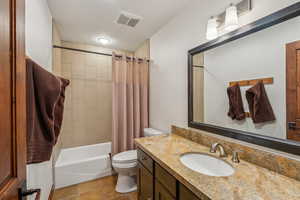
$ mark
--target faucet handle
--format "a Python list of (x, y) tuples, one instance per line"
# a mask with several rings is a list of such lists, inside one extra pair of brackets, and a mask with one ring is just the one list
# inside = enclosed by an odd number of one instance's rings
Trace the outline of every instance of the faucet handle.
[(240, 150), (233, 150), (232, 153), (232, 162), (236, 163), (240, 163), (239, 154), (240, 153), (244, 152)]

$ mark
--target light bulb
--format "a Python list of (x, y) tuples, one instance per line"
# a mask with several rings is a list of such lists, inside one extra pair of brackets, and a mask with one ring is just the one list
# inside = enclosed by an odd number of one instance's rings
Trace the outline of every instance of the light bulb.
[(226, 10), (225, 26), (225, 30), (230, 31), (232, 31), (238, 28), (239, 26), (238, 18), (237, 7), (235, 5), (231, 4), (230, 7), (229, 6)]
[(111, 42), (108, 38), (102, 37), (97, 37), (96, 40), (97, 42), (103, 44), (101, 45), (106, 45), (110, 43)]
[(208, 40), (212, 40), (217, 38), (218, 36), (218, 32), (217, 28), (218, 24), (217, 23), (217, 19), (213, 17), (210, 19), (209, 20), (207, 24), (207, 30), (206, 37)]

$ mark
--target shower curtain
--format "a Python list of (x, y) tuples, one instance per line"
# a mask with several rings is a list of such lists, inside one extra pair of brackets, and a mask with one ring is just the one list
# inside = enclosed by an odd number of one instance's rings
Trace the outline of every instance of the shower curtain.
[(120, 57), (113, 54), (112, 59), (112, 69), (113, 91), (113, 115), (112, 126), (113, 124), (112, 132), (112, 153), (114, 154), (125, 151), (134, 149), (134, 139), (143, 136), (143, 129), (148, 127), (148, 110), (149, 70), (149, 62), (145, 59), (139, 59), (131, 57), (129, 58), (125, 56)]

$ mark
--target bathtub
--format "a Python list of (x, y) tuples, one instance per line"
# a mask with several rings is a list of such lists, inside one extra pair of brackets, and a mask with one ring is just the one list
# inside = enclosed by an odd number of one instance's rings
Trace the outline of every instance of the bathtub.
[(84, 182), (111, 175), (112, 174), (112, 170), (110, 158), (111, 148), (111, 142), (107, 143), (104, 143), (92, 145), (78, 147), (65, 149), (62, 149), (57, 161), (55, 165), (55, 183), (56, 189)]

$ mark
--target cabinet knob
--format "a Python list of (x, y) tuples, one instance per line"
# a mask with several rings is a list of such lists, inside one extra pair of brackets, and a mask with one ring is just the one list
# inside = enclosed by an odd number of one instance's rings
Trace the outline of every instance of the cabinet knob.
[(147, 160), (147, 158), (145, 157), (143, 157), (142, 160), (143, 161)]

